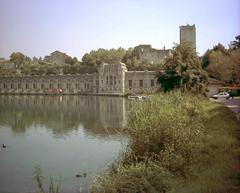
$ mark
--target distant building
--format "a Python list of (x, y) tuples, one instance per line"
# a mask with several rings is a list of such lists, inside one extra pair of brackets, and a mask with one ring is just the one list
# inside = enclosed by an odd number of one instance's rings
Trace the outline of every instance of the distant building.
[(186, 42), (190, 43), (192, 47), (196, 50), (196, 30), (195, 25), (191, 25), (187, 24), (188, 25), (184, 25), (180, 26), (180, 44), (184, 42)]
[(15, 67), (13, 63), (8, 60), (7, 60), (4, 58), (0, 58), (0, 67), (4, 69), (13, 69)]
[(136, 46), (133, 50), (133, 55), (137, 56), (137, 60), (138, 59), (143, 62), (146, 61), (152, 64), (159, 64), (164, 63), (166, 57), (170, 55), (171, 54), (171, 50), (169, 49), (165, 49), (165, 46), (164, 49), (155, 49), (150, 46), (152, 45), (138, 45), (140, 46)]
[(52, 53), (51, 52), (50, 56), (45, 56), (44, 60), (43, 60), (44, 62), (53, 63), (60, 65), (62, 65), (66, 64), (66, 59), (70, 57), (66, 54), (59, 51), (56, 51)]

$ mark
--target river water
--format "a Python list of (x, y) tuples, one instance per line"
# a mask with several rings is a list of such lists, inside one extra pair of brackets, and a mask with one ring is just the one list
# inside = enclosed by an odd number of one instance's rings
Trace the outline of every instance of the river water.
[[(37, 190), (37, 186), (33, 178), (33, 173), (36, 167), (40, 167), (44, 178), (45, 185), (49, 183), (49, 178), (52, 177), (56, 183), (60, 184), (60, 188), (61, 192), (79, 192), (79, 190), (87, 190), (91, 181), (95, 175), (100, 173), (106, 169), (108, 165), (112, 163), (123, 149), (126, 143), (126, 139), (119, 134), (119, 130), (123, 128), (126, 124), (127, 102), (124, 98), (118, 97), (90, 96), (58, 96), (0, 95), (0, 193), (18, 193), (33, 192)], [(6, 144), (6, 148), (2, 148), (2, 144)], [(85, 172), (87, 177), (82, 177)]]

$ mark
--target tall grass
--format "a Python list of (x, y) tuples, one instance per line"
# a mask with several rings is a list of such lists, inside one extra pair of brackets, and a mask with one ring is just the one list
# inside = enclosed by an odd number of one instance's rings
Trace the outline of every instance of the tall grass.
[(91, 189), (92, 193), (188, 193), (192, 192), (197, 193), (218, 193), (236, 190), (237, 181), (233, 177), (236, 172), (238, 161), (239, 150), (235, 132), (239, 126), (233, 114), (226, 108), (218, 104), (207, 101), (205, 98), (187, 93), (175, 92), (165, 94), (159, 94), (148, 101), (139, 102), (134, 104), (129, 115), (129, 122), (127, 127), (124, 132), (128, 135), (130, 140), (127, 150), (123, 153), (119, 159), (105, 174), (97, 177)]
[(44, 180), (41, 169), (38, 165), (36, 168), (35, 166), (34, 177), (34, 178), (37, 184), (38, 192), (36, 193), (59, 193), (59, 189), (60, 185), (59, 184), (55, 185), (54, 184), (52, 177), (50, 177), (50, 181), (48, 187), (46, 188), (44, 188)]

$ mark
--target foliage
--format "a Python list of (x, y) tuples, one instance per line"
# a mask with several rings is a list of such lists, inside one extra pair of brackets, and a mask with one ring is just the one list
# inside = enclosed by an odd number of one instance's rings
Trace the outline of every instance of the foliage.
[(173, 52), (171, 56), (166, 59), (166, 62), (164, 66), (164, 73), (159, 74), (158, 81), (160, 83), (161, 87), (165, 92), (168, 91), (175, 89), (180, 89), (183, 91), (192, 91), (198, 93), (204, 93), (207, 82), (207, 74), (202, 68), (200, 64), (200, 61), (194, 49), (187, 43), (183, 43), (180, 45), (176, 45)]
[(19, 52), (13, 52), (10, 56), (10, 61), (14, 63), (16, 68), (22, 67), (20, 66), (23, 65), (23, 64), (31, 62), (31, 59), (27, 56), (26, 56), (23, 54)]
[(240, 49), (240, 35), (239, 35), (237, 36), (236, 36), (234, 41), (232, 43), (231, 41), (230, 48), (235, 50), (237, 49)]
[(227, 83), (240, 83), (240, 61), (240, 36), (236, 36), (236, 40), (231, 42), (230, 47), (231, 48), (227, 49), (221, 44), (219, 44), (215, 46), (211, 49), (206, 51), (207, 52), (203, 55), (201, 63), (202, 63), (202, 67), (209, 73), (209, 76), (218, 80), (221, 80)]
[(203, 58), (203, 60), (208, 61), (208, 64), (206, 68), (207, 72), (208, 72), (210, 77), (220, 80), (224, 81), (227, 83), (240, 83), (240, 56), (240, 49), (235, 49), (237, 50), (231, 50), (226, 54), (227, 53), (220, 51), (222, 50), (212, 50), (205, 54)]
[(111, 50), (103, 49), (101, 48), (95, 51), (96, 50), (93, 50), (89, 53), (85, 54), (82, 58), (82, 64), (83, 66), (87, 66), (94, 71), (94, 68), (96, 72), (96, 70), (99, 65), (103, 63), (112, 63), (110, 64), (121, 62), (122, 59), (125, 54), (126, 50), (120, 47), (117, 49), (109, 49)]
[(134, 192), (143, 193), (147, 192), (182, 193), (194, 192), (199, 193), (208, 193), (231, 192), (235, 187), (236, 179), (230, 177), (236, 172), (238, 162), (237, 158), (239, 151), (236, 138), (233, 131), (238, 128), (238, 124), (233, 114), (229, 113), (229, 110), (222, 106), (208, 101), (201, 97), (190, 94), (178, 92), (170, 93), (164, 94), (160, 94), (145, 102), (139, 103), (135, 103), (131, 112), (129, 113), (130, 117), (129, 123), (125, 131), (129, 138), (129, 144), (126, 150), (119, 159), (109, 170), (105, 175), (97, 177), (92, 187), (92, 193), (120, 193), (118, 192), (130, 193)]

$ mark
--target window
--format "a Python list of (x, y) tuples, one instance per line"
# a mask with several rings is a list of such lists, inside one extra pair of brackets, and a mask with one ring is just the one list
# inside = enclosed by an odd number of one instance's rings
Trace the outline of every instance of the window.
[(29, 87), (29, 85), (27, 84), (25, 86), (27, 90)]
[(114, 75), (114, 84), (116, 84), (116, 77)]
[(69, 89), (70, 88), (70, 84), (68, 82), (67, 84), (67, 88)]
[(110, 79), (109, 82), (110, 80), (110, 85), (113, 85), (113, 76), (111, 74), (109, 78)]
[(14, 84), (11, 84), (11, 89), (14, 89)]
[(139, 80), (139, 86), (142, 87), (143, 87), (143, 80)]
[(7, 84), (4, 84), (4, 88), (7, 89)]
[(129, 80), (129, 87), (132, 87), (132, 80)]
[(58, 85), (58, 89), (62, 88), (62, 84), (59, 83)]
[(151, 80), (151, 87), (154, 87), (154, 80)]
[(106, 84), (108, 84), (108, 76), (106, 76)]
[(75, 84), (75, 89), (79, 89), (80, 87), (78, 83)]
[(41, 87), (43, 90), (45, 86), (42, 82)]
[(36, 88), (36, 84), (34, 82), (33, 87), (35, 90)]
[(49, 85), (49, 88), (53, 88), (53, 84), (51, 82)]
[(18, 89), (21, 89), (21, 84), (18, 84)]

